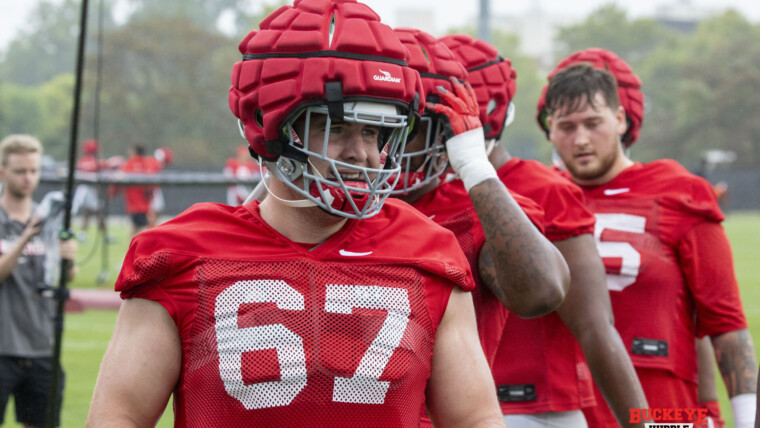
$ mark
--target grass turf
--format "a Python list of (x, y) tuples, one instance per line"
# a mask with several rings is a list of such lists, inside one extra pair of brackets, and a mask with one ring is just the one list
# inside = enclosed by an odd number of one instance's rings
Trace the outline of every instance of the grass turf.
[[(116, 317), (116, 311), (86, 311), (82, 313), (71, 313), (66, 315), (62, 359), (67, 374), (62, 415), (62, 428), (84, 426), (101, 359), (109, 341)], [(731, 213), (724, 224), (734, 252), (735, 266), (751, 334), (758, 350), (760, 346), (760, 293), (760, 249), (757, 245), (760, 240), (760, 213)], [(72, 287), (89, 288), (98, 287), (98, 277), (108, 277), (102, 287), (110, 289), (118, 272), (118, 267), (128, 246), (127, 223), (118, 223), (109, 227), (109, 233), (113, 235), (115, 243), (108, 245), (108, 258), (104, 259), (101, 252), (102, 244), (94, 228), (89, 229), (90, 240), (80, 245), (79, 256), (80, 272)], [(734, 425), (729, 401), (721, 378), (716, 367), (719, 398), (723, 416), (729, 428)], [(3, 427), (18, 428), (11, 404), (7, 410)], [(174, 424), (170, 406), (157, 426), (170, 427)], [(101, 247), (92, 249), (96, 241)], [(107, 271), (110, 275), (102, 275)]]

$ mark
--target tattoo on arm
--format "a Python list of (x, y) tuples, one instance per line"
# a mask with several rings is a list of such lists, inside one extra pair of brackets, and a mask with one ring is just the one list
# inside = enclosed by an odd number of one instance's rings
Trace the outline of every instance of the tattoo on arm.
[(752, 339), (748, 331), (743, 329), (711, 337), (715, 351), (716, 361), (724, 381), (729, 397), (733, 397), (740, 394), (757, 392), (757, 364)]

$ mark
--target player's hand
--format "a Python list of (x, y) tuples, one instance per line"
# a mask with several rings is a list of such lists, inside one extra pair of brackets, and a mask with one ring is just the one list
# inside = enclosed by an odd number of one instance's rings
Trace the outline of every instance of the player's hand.
[(476, 96), (473, 89), (467, 81), (464, 85), (459, 82), (453, 77), (449, 77), (455, 92), (453, 93), (440, 86), (436, 88), (445, 104), (439, 103), (429, 103), (429, 107), (436, 113), (445, 115), (448, 119), (453, 135), (459, 135), (465, 132), (482, 127), (479, 117), (479, 109)]
[(78, 247), (76, 240), (72, 239), (63, 240), (59, 241), (59, 248), (60, 256), (62, 259), (74, 261), (77, 253)]
[(27, 223), (20, 237), (20, 240), (25, 243), (29, 242), (33, 237), (41, 233), (43, 227), (43, 223), (38, 215), (34, 214)]
[(498, 175), (489, 161), (485, 148), (485, 141), (484, 132), (478, 114), (478, 107), (474, 92), (469, 84), (463, 85), (453, 78), (451, 79), (456, 95), (439, 87), (442, 98), (447, 104), (435, 103), (428, 105), (436, 112), (445, 115), (449, 120), (451, 129), (454, 135), (447, 139), (445, 143), (450, 164), (462, 180), (467, 191), (478, 184), (491, 178), (498, 179)]

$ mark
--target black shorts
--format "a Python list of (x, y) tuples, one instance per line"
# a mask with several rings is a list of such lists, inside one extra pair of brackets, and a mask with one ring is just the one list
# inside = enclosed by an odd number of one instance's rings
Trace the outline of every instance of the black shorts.
[(147, 226), (148, 224), (147, 214), (145, 213), (134, 213), (136, 214), (131, 214), (131, 221), (135, 228), (139, 228)]
[[(4, 424), (4, 417), (9, 397), (13, 394), (17, 422), (21, 424), (42, 427), (45, 423), (48, 391), (51, 380), (52, 366), (52, 359), (48, 357), (36, 358), (25, 358), (5, 356), (0, 356), (0, 425)], [(57, 420), (55, 426), (58, 426), (64, 386), (64, 375), (62, 370), (59, 385), (59, 396)]]

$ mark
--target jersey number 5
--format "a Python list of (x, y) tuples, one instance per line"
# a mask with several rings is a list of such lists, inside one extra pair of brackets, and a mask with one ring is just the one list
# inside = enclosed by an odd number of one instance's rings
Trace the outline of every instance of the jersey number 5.
[[(307, 373), (305, 352), (302, 338), (282, 324), (238, 328), (238, 308), (244, 303), (274, 303), (281, 310), (304, 311), (304, 296), (283, 280), (252, 280), (237, 282), (219, 294), (216, 300), (215, 313), (215, 325), (219, 362), (219, 372), (228, 394), (242, 403), (247, 410), (289, 405), (307, 385)], [(383, 404), (390, 382), (379, 380), (394, 351), (400, 344), (410, 317), (410, 305), (407, 291), (403, 289), (371, 286), (326, 285), (325, 311), (330, 313), (351, 314), (353, 308), (379, 309), (387, 311), (387, 316), (378, 334), (363, 356), (353, 376), (349, 378), (335, 377), (333, 388), (333, 402), (372, 404)], [(242, 373), (242, 357), (245, 352), (276, 349), (282, 379), (278, 381), (245, 384)]]
[[(600, 241), (601, 235), (605, 229), (642, 234), (645, 232), (646, 217), (626, 214), (595, 214), (596, 222), (594, 235), (599, 253), (604, 262), (607, 269), (607, 285), (609, 290), (621, 291), (636, 281), (641, 263), (641, 255), (629, 242)], [(609, 260), (604, 259), (621, 259), (620, 274), (610, 273), (608, 266)]]

